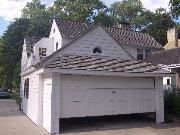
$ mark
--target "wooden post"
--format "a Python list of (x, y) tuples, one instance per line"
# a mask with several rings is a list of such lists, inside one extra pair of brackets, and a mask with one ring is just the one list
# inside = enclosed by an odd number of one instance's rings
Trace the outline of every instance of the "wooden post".
[(59, 129), (60, 125), (59, 121), (60, 115), (60, 74), (53, 74), (52, 77), (52, 96), (51, 98), (52, 102), (51, 106), (52, 104), (52, 124), (51, 122), (52, 133), (59, 133)]
[(163, 85), (163, 78), (161, 77), (156, 77), (155, 80), (155, 90), (156, 104), (156, 123), (163, 123), (164, 121), (164, 100)]

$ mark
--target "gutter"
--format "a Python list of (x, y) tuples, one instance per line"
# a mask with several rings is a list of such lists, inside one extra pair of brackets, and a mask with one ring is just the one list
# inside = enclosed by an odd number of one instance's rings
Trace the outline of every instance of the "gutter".
[(149, 77), (171, 77), (175, 76), (175, 74), (169, 73), (134, 73), (128, 72), (130, 73), (126, 72), (116, 72), (98, 71), (84, 70), (80, 70), (64, 69), (58, 69), (46, 68), (42, 68), (42, 70), (39, 70), (38, 74), (42, 74), (55, 73), (65, 74), (74, 75), (81, 75), (98, 76), (114, 76), (121, 77), (119, 76), (124, 77), (146, 77), (144, 78)]

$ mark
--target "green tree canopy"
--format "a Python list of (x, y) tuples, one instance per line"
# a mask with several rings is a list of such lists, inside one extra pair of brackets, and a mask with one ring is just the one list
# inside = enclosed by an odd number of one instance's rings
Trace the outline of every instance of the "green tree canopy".
[(152, 13), (144, 8), (142, 2), (139, 0), (123, 0), (119, 2), (115, 2), (115, 3), (111, 5), (111, 9), (115, 18), (119, 20), (119, 22), (126, 22), (130, 23), (133, 29), (138, 31), (147, 26), (152, 17)]
[(30, 24), (28, 29), (27, 31), (27, 35), (31, 36), (40, 37), (48, 36), (50, 31), (51, 24), (53, 16), (48, 11), (48, 9), (46, 9), (46, 5), (42, 4), (41, 4), (40, 0), (33, 0), (32, 2), (28, 2), (24, 8), (23, 7), (22, 14), (22, 18), (28, 19), (29, 20), (29, 24)]
[(97, 24), (102, 24), (106, 26), (112, 26), (116, 24), (116, 20), (114, 18), (103, 11), (101, 11), (101, 13), (100, 11), (96, 17), (94, 17), (94, 23)]
[(174, 25), (175, 27), (175, 23), (172, 19), (170, 13), (165, 10), (166, 9), (160, 8), (158, 9), (157, 9), (151, 21), (151, 24), (149, 25), (144, 29), (143, 28), (143, 32), (145, 32), (149, 34), (154, 37), (157, 41), (163, 45), (163, 46), (166, 45), (167, 41), (167, 33), (168, 29), (173, 27)]
[(51, 12), (53, 12), (55, 16), (56, 16), (60, 17), (64, 19), (68, 19), (84, 21), (91, 21), (95, 16), (95, 12), (98, 12), (105, 9), (106, 7), (106, 6), (102, 1), (98, 0), (56, 0), (54, 3), (53, 7), (51, 8)]
[(180, 15), (180, 1), (178, 0), (170, 0), (171, 12), (174, 17), (178, 18)]
[(10, 90), (13, 86), (12, 82), (13, 82), (14, 71), (19, 64), (20, 64), (22, 50), (23, 40), (24, 42), (24, 37), (26, 34), (29, 27), (29, 21), (30, 20), (21, 18), (22, 19), (17, 19), (12, 23), (10, 25), (7, 30), (8, 31), (5, 31), (1, 41), (3, 45), (1, 48), (0, 53), (0, 72), (1, 85), (5, 87), (6, 88), (10, 88)]

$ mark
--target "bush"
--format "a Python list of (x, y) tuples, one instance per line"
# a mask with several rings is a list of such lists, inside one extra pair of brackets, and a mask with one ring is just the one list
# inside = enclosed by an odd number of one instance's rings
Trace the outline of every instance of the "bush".
[(165, 114), (165, 119), (168, 121), (173, 121), (173, 119), (178, 117), (179, 115), (180, 117), (180, 90), (178, 89), (173, 88), (172, 92), (171, 90), (170, 92), (169, 90), (165, 92), (164, 96)]
[(21, 106), (22, 98), (17, 94), (12, 94), (11, 99), (16, 100), (16, 102), (19, 106), (19, 110), (21, 110)]

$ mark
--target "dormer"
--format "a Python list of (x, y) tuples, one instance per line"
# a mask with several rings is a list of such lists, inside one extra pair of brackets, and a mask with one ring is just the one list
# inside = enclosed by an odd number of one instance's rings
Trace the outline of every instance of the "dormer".
[(88, 24), (83, 22), (77, 21), (65, 20), (59, 19), (55, 18), (57, 19), (54, 19), (52, 24), (51, 31), (49, 37), (54, 39), (54, 51), (55, 51), (75, 40), (82, 36), (86, 33), (93, 29), (94, 25), (95, 24)]
[(48, 56), (52, 54), (54, 51), (53, 45), (54, 43), (52, 38), (42, 38), (30, 37), (26, 37), (24, 41), (22, 56), (21, 63), (21, 70), (24, 71), (29, 67), (36, 64), (43, 59)]

